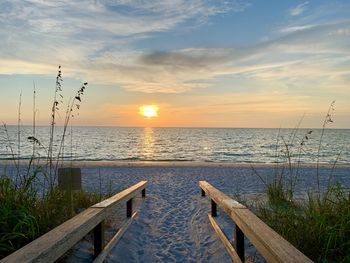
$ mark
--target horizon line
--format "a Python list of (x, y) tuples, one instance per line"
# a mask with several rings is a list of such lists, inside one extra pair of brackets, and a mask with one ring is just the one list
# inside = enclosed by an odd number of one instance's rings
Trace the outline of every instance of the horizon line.
[[(70, 125), (68, 126), (75, 127), (91, 127), (112, 128), (179, 128), (186, 129), (184, 128), (195, 129), (320, 129), (320, 130), (324, 128), (320, 127), (302, 127), (296, 128), (295, 126), (293, 127), (228, 127), (230, 126), (224, 127), (220, 126), (216, 127), (200, 126), (126, 126), (104, 125)], [(325, 129), (344, 130), (349, 130), (350, 128), (350, 127), (345, 128), (333, 127), (327, 127)], [(36, 127), (48, 127), (51, 125), (49, 124), (38, 124), (40, 125), (36, 125)], [(25, 127), (33, 127), (33, 125), (31, 124), (23, 124), (20, 126)], [(6, 124), (5, 122), (6, 126), (18, 126), (18, 124)], [(64, 125), (56, 125), (56, 127), (64, 127)]]

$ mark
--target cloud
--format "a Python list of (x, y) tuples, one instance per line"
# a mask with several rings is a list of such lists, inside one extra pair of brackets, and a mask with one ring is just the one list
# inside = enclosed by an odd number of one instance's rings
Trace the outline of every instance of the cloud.
[(299, 26), (292, 26), (286, 27), (281, 29), (280, 32), (285, 33), (289, 33), (297, 31), (300, 31), (311, 28), (314, 26), (312, 25), (303, 25)]
[[(152, 81), (148, 81), (148, 89), (156, 83), (160, 84), (169, 82), (177, 83), (171, 88), (172, 92), (181, 92), (195, 88), (208, 86), (216, 78), (226, 75), (233, 78), (240, 76), (246, 78), (279, 83), (284, 86), (293, 87), (292, 83), (298, 83), (301, 87), (305, 87), (304, 82), (313, 87), (308, 90), (315, 92), (314, 88), (320, 87), (320, 94), (322, 89), (327, 91), (327, 86), (338, 85), (340, 92), (347, 85), (343, 78), (350, 71), (345, 68), (350, 64), (350, 39), (344, 38), (343, 33), (330, 38), (329, 34), (343, 28), (350, 26), (350, 21), (344, 21), (337, 23), (333, 23), (312, 26), (290, 32), (276, 39), (240, 49), (228, 48), (217, 48), (203, 49), (205, 48), (174, 50), (167, 52), (156, 52), (140, 55), (135, 62), (144, 70), (152, 70)], [(168, 92), (167, 85), (163, 85), (163, 91)], [(146, 86), (139, 85), (138, 90), (142, 90)], [(133, 89), (132, 83), (129, 88)], [(161, 84), (158, 88), (162, 89)]]
[(93, 1), (85, 0), (77, 2), (68, 0), (52, 1), (50, 2), (37, 0), (21, 1), (17, 0), (9, 1), (4, 0), (1, 4), (0, 17), (6, 28), (21, 29), (23, 34), (27, 28), (33, 33), (49, 33), (63, 37), (71, 37), (78, 34), (80, 38), (86, 39), (92, 35), (98, 34), (105, 37), (116, 37), (165, 31), (175, 27), (189, 20), (203, 20), (220, 13), (237, 12), (244, 10), (248, 5), (246, 2), (231, 1), (197, 0), (189, 2), (184, 0), (169, 0), (159, 1), (133, 0), (97, 0)]
[[(89, 0), (77, 1), (62, 0), (54, 1), (32, 0), (25, 1), (15, 0), (5, 0), (0, 2), (0, 37), (2, 41), (2, 47), (0, 51), (0, 65), (1, 73), (33, 74), (38, 73), (42, 74), (48, 72), (59, 64), (64, 66), (66, 74), (74, 73), (78, 75), (100, 80), (104, 83), (120, 83), (128, 87), (135, 81), (129, 81), (122, 75), (126, 72), (131, 71), (127, 76), (137, 73), (141, 75), (133, 86), (139, 85), (143, 78), (150, 81), (142, 86), (148, 86), (151, 90), (156, 91), (160, 90), (161, 83), (152, 82), (152, 77), (142, 73), (158, 74), (151, 69), (144, 71), (144, 66), (137, 63), (137, 57), (143, 52), (134, 48), (134, 44), (141, 39), (147, 38), (157, 32), (168, 32), (188, 22), (192, 25), (205, 23), (213, 16), (224, 13), (233, 12), (241, 12), (250, 5), (242, 0), (219, 1), (213, 0), (196, 0), (192, 1), (180, 0), (149, 1), (143, 0)], [(169, 78), (174, 83), (166, 85), (171, 91), (183, 81)], [(188, 89), (192, 84), (182, 83), (180, 90)]]
[(350, 36), (350, 27), (346, 28), (342, 28), (336, 29), (336, 30), (329, 33), (330, 36), (338, 35), (341, 36)]
[[(64, 74), (73, 75), (86, 79), (93, 83), (119, 85), (127, 90), (150, 93), (179, 93), (211, 86), (220, 76), (229, 76), (233, 79), (237, 77), (260, 81), (279, 82), (288, 85), (297, 79), (312, 80), (316, 85), (328, 75), (327, 86), (331, 83), (330, 76), (337, 77), (336, 85), (344, 85), (340, 77), (346, 75), (346, 65), (349, 65), (350, 47), (350, 40), (338, 34), (330, 39), (329, 34), (340, 29), (346, 28), (350, 25), (350, 21), (314, 26), (290, 32), (276, 39), (243, 48), (190, 48), (167, 51), (158, 51), (147, 53), (138, 51), (126, 50), (119, 52), (115, 50), (108, 50), (87, 59), (82, 60), (81, 53), (89, 53), (89, 50), (77, 48), (67, 49), (68, 56), (64, 68)], [(9, 59), (0, 61), (0, 71), (7, 73), (16, 70), (25, 73), (32, 73), (55, 72), (57, 66), (45, 67), (44, 58), (38, 62), (23, 62), (19, 59)], [(39, 51), (38, 56), (42, 55)]]
[(292, 8), (289, 10), (289, 14), (292, 16), (298, 16), (305, 12), (306, 8), (307, 10), (307, 5), (310, 3), (307, 1), (303, 3), (296, 6), (297, 7)]
[(215, 81), (226, 75), (233, 82), (237, 79), (247, 79), (252, 83), (257, 82), (262, 86), (277, 86), (290, 89), (299, 77), (324, 89), (333, 80), (340, 90), (344, 89), (350, 63), (350, 39), (346, 37), (350, 24), (350, 20), (332, 21), (321, 23), (309, 20), (285, 26), (278, 35), (268, 41), (242, 47), (222, 48), (198, 48), (194, 47), (164, 51), (153, 51), (149, 52), (133, 47), (138, 40), (149, 37), (155, 32), (169, 31), (186, 22), (200, 19), (200, 24), (213, 15), (225, 12), (238, 12), (248, 7), (244, 2), (222, 1), (222, 4), (215, 5), (216, 1), (198, 0), (189, 2), (184, 0), (165, 0), (157, 4), (153, 1), (134, 1), (128, 0), (75, 2), (62, 0), (53, 2), (34, 0), (24, 2), (15, 0), (0, 2), (0, 37), (3, 41), (0, 53), (0, 73), (39, 74), (55, 74), (58, 63), (63, 65), (63, 74), (87, 80), (91, 83), (118, 85), (125, 89), (132, 91), (152, 93), (179, 93), (214, 86)]

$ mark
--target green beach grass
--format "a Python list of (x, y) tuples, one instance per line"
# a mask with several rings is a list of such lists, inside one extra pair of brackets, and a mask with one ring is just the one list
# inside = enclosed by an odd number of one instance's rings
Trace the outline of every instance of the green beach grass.
[(43, 198), (32, 188), (24, 184), (15, 186), (10, 178), (4, 176), (0, 178), (0, 254), (0, 258), (4, 257), (18, 249), (67, 220), (84, 209), (100, 201), (102, 196), (97, 193), (92, 193), (81, 190), (73, 193), (73, 203), (74, 211), (72, 215), (71, 211), (71, 206), (66, 194), (58, 188), (54, 188), (47, 192)]
[[(255, 209), (258, 216), (277, 232), (315, 262), (350, 262), (350, 195), (349, 190), (345, 188), (337, 182), (332, 180), (333, 176), (341, 150), (333, 163), (332, 167), (328, 176), (328, 182), (325, 189), (321, 189), (320, 184), (320, 150), (323, 145), (323, 136), (327, 125), (333, 123), (331, 114), (334, 110), (334, 102), (332, 102), (324, 119), (322, 132), (319, 141), (318, 151), (316, 155), (316, 164), (314, 186), (306, 193), (305, 198), (297, 198), (295, 194), (295, 186), (299, 176), (300, 168), (300, 155), (304, 151), (304, 147), (312, 134), (312, 130), (308, 131), (298, 142), (296, 134), (299, 124), (291, 135), (289, 139), (281, 138), (277, 140), (276, 149), (276, 165), (273, 182), (265, 182), (267, 201), (255, 204)], [(283, 141), (280, 146), (277, 141)]]
[[(13, 165), (16, 171), (14, 178), (5, 174), (0, 177), (0, 259), (11, 253), (62, 223), (82, 210), (98, 202), (106, 196), (100, 192), (93, 193), (82, 190), (73, 192), (73, 204), (71, 205), (70, 197), (62, 190), (57, 187), (57, 176), (58, 168), (62, 166), (64, 157), (63, 154), (66, 132), (69, 125), (70, 119), (74, 117), (75, 111), (79, 110), (81, 102), (81, 98), (87, 85), (86, 81), (79, 89), (72, 100), (69, 101), (66, 109), (62, 134), (55, 134), (56, 116), (59, 110), (58, 106), (63, 103), (61, 94), (62, 88), (62, 77), (61, 66), (59, 66), (56, 78), (55, 90), (51, 113), (50, 134), (49, 146), (46, 147), (47, 151), (47, 158), (44, 163), (38, 161), (36, 154), (36, 147), (42, 146), (42, 142), (39, 141), (36, 136), (36, 113), (35, 102), (36, 96), (35, 85), (33, 92), (33, 135), (28, 137), (28, 143), (33, 144), (33, 152), (26, 168), (21, 170), (20, 167), (22, 162), (20, 157), (22, 142), (20, 141), (21, 129), (21, 109), (22, 97), (20, 97), (18, 116), (17, 152), (16, 153), (7, 130), (6, 124), (3, 125), (8, 141), (6, 146), (11, 150)], [(54, 152), (54, 140), (55, 136), (59, 136), (60, 140), (58, 152)], [(43, 188), (41, 192), (37, 189)]]
[(309, 193), (306, 199), (302, 201), (293, 199), (290, 199), (289, 195), (281, 185), (271, 185), (268, 186), (267, 195), (267, 201), (257, 206), (257, 213), (259, 217), (277, 232), (310, 258), (317, 262), (350, 262), (350, 194), (339, 185), (330, 186), (323, 196), (313, 193)]

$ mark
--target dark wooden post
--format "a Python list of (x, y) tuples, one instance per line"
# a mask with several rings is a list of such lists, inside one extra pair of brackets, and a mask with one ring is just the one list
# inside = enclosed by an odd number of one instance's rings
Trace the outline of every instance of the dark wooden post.
[(146, 196), (146, 189), (144, 188), (141, 193), (142, 193), (142, 198), (145, 198)]
[(201, 196), (204, 197), (205, 197), (205, 192), (202, 188), (201, 190)]
[(212, 217), (216, 217), (217, 215), (217, 205), (211, 198), (211, 215)]
[(244, 262), (245, 258), (244, 253), (245, 253), (244, 240), (244, 234), (240, 228), (239, 228), (236, 223), (235, 230), (235, 249), (242, 262)]
[(127, 207), (127, 217), (131, 217), (132, 215), (132, 198), (130, 199), (126, 202), (126, 207), (127, 205), (126, 209)]
[(104, 247), (104, 221), (103, 221), (97, 225), (96, 226), (93, 231), (94, 237), (94, 258), (95, 258), (100, 254)]

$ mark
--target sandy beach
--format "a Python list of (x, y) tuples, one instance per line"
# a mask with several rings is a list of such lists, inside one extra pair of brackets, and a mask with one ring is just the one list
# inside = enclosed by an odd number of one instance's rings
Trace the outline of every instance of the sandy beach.
[[(231, 262), (226, 251), (217, 237), (208, 220), (207, 215), (210, 210), (210, 203), (208, 198), (201, 197), (197, 181), (205, 180), (223, 192), (235, 198), (248, 202), (255, 202), (262, 199), (265, 186), (261, 179), (254, 173), (252, 167), (267, 181), (272, 180), (275, 164), (210, 163), (182, 162), (118, 162), (106, 161), (90, 162), (66, 162), (64, 166), (80, 167), (82, 171), (82, 187), (87, 191), (107, 192), (109, 188), (115, 193), (142, 180), (148, 180), (147, 195), (144, 200), (138, 199), (136, 206), (138, 213), (137, 217), (107, 258), (107, 262)], [(296, 192), (303, 193), (315, 186), (315, 164), (301, 166)], [(90, 262), (92, 245), (84, 241), (75, 247), (75, 251), (69, 257), (67, 262)], [(349, 174), (350, 170), (350, 165), (341, 165), (336, 167), (333, 177), (348, 189), (350, 186)], [(219, 210), (218, 222), (228, 237), (233, 238), (234, 223), (223, 213)], [(331, 165), (320, 165), (321, 185), (325, 185), (332, 169)], [(120, 207), (114, 216), (116, 222), (112, 222), (113, 227), (118, 228), (125, 218), (125, 207)], [(11, 161), (1, 161), (0, 166), (0, 171), (4, 171), (7, 166), (7, 174), (11, 165)], [(259, 257), (247, 241), (247, 255)], [(27, 161), (21, 161), (21, 166), (26, 167)]]
[[(232, 262), (208, 221), (207, 214), (210, 210), (210, 203), (208, 198), (201, 197), (198, 185), (198, 180), (205, 180), (226, 194), (248, 201), (257, 201), (264, 190), (264, 183), (254, 174), (251, 165), (260, 173), (261, 177), (271, 181), (273, 174), (274, 165), (264, 164), (208, 163), (153, 163), (97, 162), (74, 162), (73, 166), (82, 168), (82, 185), (85, 190), (107, 192), (109, 184), (112, 188), (113, 192), (117, 192), (142, 180), (148, 180), (147, 197), (142, 202), (138, 202), (138, 216), (107, 258), (107, 262)], [(315, 181), (315, 165), (303, 165), (300, 174), (297, 186), (297, 191), (304, 191), (310, 189)], [(84, 242), (78, 246), (78, 251), (71, 256), (69, 262), (87, 262), (92, 258), (88, 252), (93, 248)], [(341, 165), (335, 170), (334, 178), (346, 187), (350, 187), (349, 173), (350, 165)], [(232, 237), (234, 223), (219, 209), (218, 221), (228, 237)], [(331, 166), (323, 165), (321, 171), (321, 182), (325, 184), (331, 170)], [(115, 212), (122, 219), (125, 215), (125, 207)], [(248, 245), (247, 251), (251, 256), (255, 256), (255, 250)], [(0, 162), (0, 171), (10, 163)]]

